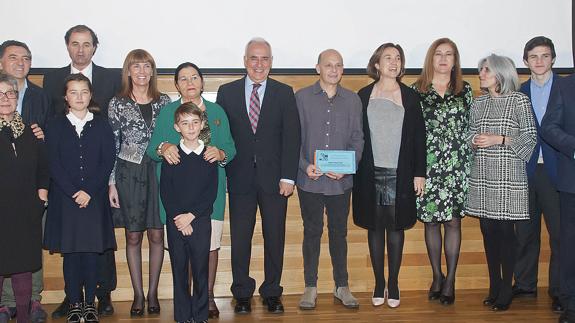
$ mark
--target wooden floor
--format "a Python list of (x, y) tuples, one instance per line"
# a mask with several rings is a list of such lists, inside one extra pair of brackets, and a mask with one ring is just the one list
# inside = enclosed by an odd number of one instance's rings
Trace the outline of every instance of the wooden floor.
[[(374, 309), (370, 302), (371, 293), (355, 293), (360, 302), (360, 308), (356, 310), (349, 310), (334, 302), (331, 294), (319, 294), (317, 308), (311, 311), (303, 311), (296, 308), (300, 297), (296, 295), (284, 296), (283, 300), (286, 310), (284, 314), (268, 314), (258, 298), (254, 297), (252, 304), (252, 315), (234, 315), (232, 298), (220, 298), (216, 300), (218, 304), (221, 314), (219, 319), (209, 320), (213, 322), (337, 322), (351, 321), (356, 322), (498, 322), (557, 322), (558, 316), (550, 311), (550, 300), (546, 295), (546, 290), (540, 289), (538, 299), (520, 299), (515, 301), (507, 312), (496, 313), (481, 304), (482, 300), (486, 295), (487, 290), (466, 290), (458, 292), (455, 305), (449, 306), (443, 306), (436, 302), (427, 301), (426, 291), (409, 291), (402, 293), (401, 306), (396, 309), (389, 308), (385, 305)], [(161, 301), (162, 313), (158, 316), (145, 316), (141, 318), (131, 319), (128, 314), (131, 302), (114, 302), (116, 313), (110, 317), (103, 318), (101, 322), (173, 322), (173, 303), (168, 300)], [(51, 312), (56, 305), (47, 305), (45, 309)], [(64, 322), (64, 318), (59, 320), (48, 320), (48, 322)]]

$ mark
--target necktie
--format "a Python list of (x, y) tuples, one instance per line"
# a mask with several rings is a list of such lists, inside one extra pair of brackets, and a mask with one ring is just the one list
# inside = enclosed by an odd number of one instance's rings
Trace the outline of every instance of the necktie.
[(257, 126), (259, 118), (260, 110), (260, 101), (259, 96), (257, 91), (261, 85), (261, 84), (254, 83), (249, 103), (249, 112), (248, 114), (253, 133), (256, 133)]

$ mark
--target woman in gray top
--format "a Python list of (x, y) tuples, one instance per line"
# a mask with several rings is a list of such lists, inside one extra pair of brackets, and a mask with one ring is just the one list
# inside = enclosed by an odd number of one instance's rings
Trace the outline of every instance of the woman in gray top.
[[(384, 305), (387, 297), (388, 306), (394, 308), (400, 305), (400, 295), (398, 280), (404, 241), (404, 231), (416, 223), (416, 195), (422, 195), (424, 190), (426, 169), (425, 128), (419, 98), (416, 92), (400, 82), (405, 62), (403, 51), (399, 45), (387, 43), (380, 46), (373, 54), (368, 65), (368, 74), (376, 81), (359, 91), (363, 109), (364, 150), (354, 179), (353, 196), (353, 215), (355, 224), (368, 230), (369, 249), (376, 282), (372, 300), (374, 306)], [(387, 288), (384, 276), (384, 258), (386, 242), (387, 248), (389, 274)]]
[(157, 74), (154, 60), (149, 53), (141, 49), (135, 49), (128, 54), (124, 62), (122, 72), (122, 87), (120, 93), (110, 101), (108, 115), (115, 136), (117, 159), (109, 181), (109, 193), (110, 203), (114, 210), (114, 225), (126, 229), (126, 252), (134, 294), (130, 315), (135, 316), (142, 316), (144, 311), (144, 297), (142, 279), (141, 245), (144, 231), (147, 231), (149, 247), (149, 263), (150, 261), (148, 300), (148, 313), (157, 314), (160, 310), (157, 294), (158, 283), (164, 255), (163, 228), (159, 213), (158, 187), (155, 170), (156, 164), (145, 153), (155, 126), (155, 122), (160, 110), (170, 102), (170, 98), (165, 94), (160, 93), (157, 88)]
[(479, 61), (479, 70), (480, 84), (485, 93), (474, 101), (471, 108), (468, 141), (472, 148), (474, 156), (471, 167), (468, 196), (466, 203), (466, 213), (479, 218), (482, 232), (490, 279), (489, 295), (483, 303), (496, 311), (508, 310), (512, 298), (512, 283), (516, 240), (513, 221), (529, 219), (526, 163), (530, 158), (536, 143), (536, 130), (529, 97), (517, 91), (519, 87), (519, 80), (513, 61), (506, 57), (493, 54)]

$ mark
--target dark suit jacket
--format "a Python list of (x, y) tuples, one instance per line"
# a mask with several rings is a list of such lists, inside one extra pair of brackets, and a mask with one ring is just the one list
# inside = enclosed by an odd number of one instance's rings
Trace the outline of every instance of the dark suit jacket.
[(245, 78), (223, 85), (219, 88), (216, 102), (224, 108), (229, 120), (231, 133), (236, 145), (237, 153), (234, 159), (227, 165), (228, 189), (231, 194), (247, 194), (253, 190), (254, 185), (261, 188), (268, 193), (278, 193), (280, 179), (289, 179), (295, 181), (297, 176), (300, 148), (300, 123), (293, 88), (268, 77), (256, 133), (253, 133), (248, 117), (245, 96)]
[[(426, 177), (426, 131), (419, 96), (414, 90), (400, 83), (400, 87), (402, 98), (402, 104), (405, 110), (403, 122), (399, 156), (398, 160), (395, 207), (396, 221), (395, 228), (388, 228), (394, 230), (401, 230), (411, 228), (416, 223), (416, 197), (414, 189), (414, 177)], [(374, 172), (374, 160), (372, 147), (370, 127), (367, 112), (370, 96), (375, 82), (358, 91), (363, 107), (363, 117), (364, 147), (357, 171), (354, 176), (353, 197), (353, 216), (355, 224), (366, 229), (375, 229), (376, 201), (376, 194)]]
[[(537, 130), (537, 143), (534, 149), (534, 151), (527, 165), (527, 175), (530, 180), (534, 175), (538, 160), (540, 148), (541, 148), (544, 160), (544, 166), (552, 182), (555, 186), (557, 182), (557, 157), (558, 151), (548, 144), (541, 136), (541, 126), (535, 115), (534, 109), (531, 104)], [(560, 77), (553, 73), (553, 81), (546, 111), (548, 111), (550, 106), (556, 105), (559, 95), (558, 84)], [(530, 89), (531, 81), (530, 79), (521, 85), (520, 91), (525, 94), (531, 99), (531, 94)]]
[[(109, 101), (119, 92), (121, 84), (121, 77), (119, 73), (113, 70), (101, 67), (93, 63), (93, 68), (92, 73), (93, 97), (94, 101), (98, 104), (102, 112), (102, 116), (107, 119), (107, 113)], [(60, 68), (48, 73), (44, 76), (43, 87), (46, 92), (51, 98), (53, 109), (56, 114), (61, 114), (66, 110), (66, 105), (63, 96), (65, 78), (70, 74), (71, 68), (69, 64), (68, 66)]]
[(26, 125), (38, 124), (44, 130), (48, 120), (55, 114), (48, 94), (40, 87), (27, 80), (28, 87), (25, 92), (22, 105), (22, 113), (21, 113), (23, 120)]
[(557, 155), (557, 169), (558, 173), (557, 180), (557, 190), (575, 194), (575, 94), (575, 74), (559, 80), (559, 95), (555, 104), (549, 106), (542, 123), (542, 133), (543, 137), (548, 143), (559, 151)]

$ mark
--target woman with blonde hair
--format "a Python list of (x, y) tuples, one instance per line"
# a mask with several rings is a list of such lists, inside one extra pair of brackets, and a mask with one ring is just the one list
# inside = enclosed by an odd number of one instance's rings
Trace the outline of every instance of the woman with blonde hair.
[(117, 160), (109, 181), (109, 197), (111, 205), (114, 209), (114, 223), (116, 227), (124, 227), (126, 232), (126, 253), (134, 294), (134, 298), (130, 313), (133, 317), (144, 315), (145, 302), (142, 279), (142, 260), (141, 251), (143, 232), (147, 231), (149, 247), (149, 287), (147, 295), (149, 314), (157, 314), (161, 311), (158, 299), (158, 284), (164, 255), (163, 228), (159, 213), (159, 194), (154, 161), (145, 154), (155, 126), (156, 119), (163, 107), (170, 103), (170, 99), (166, 94), (160, 93), (157, 87), (157, 72), (153, 57), (144, 49), (135, 49), (128, 54), (124, 62), (122, 72), (122, 86), (119, 94), (110, 101), (108, 112), (109, 120), (115, 135)]

